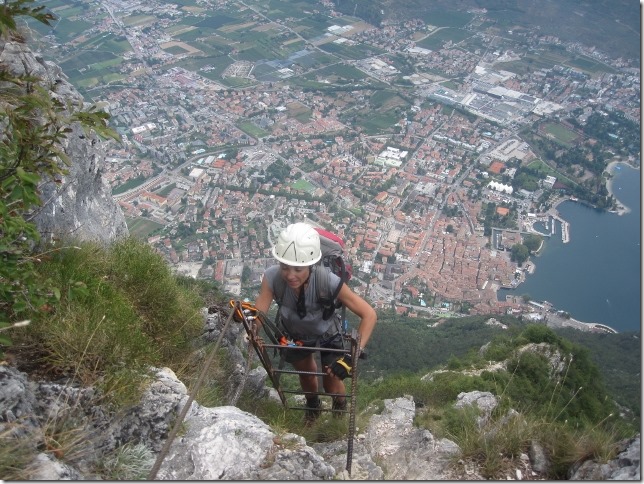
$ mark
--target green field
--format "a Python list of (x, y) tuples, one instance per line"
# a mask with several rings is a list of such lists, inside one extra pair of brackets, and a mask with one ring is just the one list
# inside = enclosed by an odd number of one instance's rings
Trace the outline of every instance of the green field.
[(120, 59), (110, 52), (87, 50), (83, 51), (79, 51), (77, 55), (67, 61), (60, 63), (61, 68), (66, 72), (76, 69), (78, 70), (82, 70), (95, 64)]
[(173, 55), (179, 55), (189, 53), (189, 51), (180, 46), (174, 45), (175, 46), (170, 46), (162, 49), (166, 52)]
[(148, 15), (131, 15), (126, 17), (122, 20), (125, 25), (130, 27), (135, 26), (144, 26), (151, 25), (156, 22), (156, 17)]
[(79, 43), (76, 48), (78, 51), (89, 50), (119, 54), (133, 50), (126, 38), (122, 36), (117, 36), (110, 33), (102, 33), (89, 38), (83, 42)]
[(542, 159), (536, 159), (527, 165), (530, 169), (536, 170), (545, 177), (545, 176), (549, 175), (554, 177), (559, 180), (563, 180), (567, 181), (570, 185), (575, 185), (576, 183), (560, 172), (551, 168)]
[(205, 19), (202, 19), (194, 24), (197, 27), (211, 30), (215, 30), (220, 28), (229, 24), (233, 24), (240, 21), (239, 19), (218, 13), (217, 15), (213, 15), (209, 16)]
[(126, 222), (128, 229), (129, 233), (134, 237), (141, 239), (146, 239), (152, 233), (158, 229), (163, 228), (163, 225), (143, 218), (132, 218), (126, 217)]
[(472, 14), (461, 12), (435, 11), (433, 10), (429, 12), (419, 12), (417, 16), (429, 25), (461, 28), (471, 21), (472, 17)]
[(562, 125), (558, 123), (553, 123), (550, 122), (543, 124), (542, 129), (547, 133), (553, 136), (556, 141), (565, 146), (570, 147), (574, 144), (572, 142), (578, 138), (578, 135), (569, 129)]
[(237, 124), (238, 128), (249, 135), (256, 138), (260, 138), (265, 136), (269, 134), (269, 132), (265, 131), (249, 121), (242, 121)]
[(112, 189), (112, 194), (115, 195), (126, 192), (127, 191), (143, 184), (147, 180), (142, 176), (140, 176), (129, 180), (123, 184), (116, 187)]
[(331, 42), (320, 45), (320, 48), (326, 52), (333, 54), (344, 59), (357, 60), (381, 54), (383, 52), (376, 47), (370, 45), (360, 44), (355, 45), (339, 44)]
[(64, 0), (52, 0), (47, 2), (47, 7), (48, 9), (54, 11), (56, 14), (58, 11), (58, 9), (63, 9), (68, 8), (68, 2)]
[(506, 70), (520, 74), (526, 74), (541, 69), (551, 69), (557, 65), (571, 65), (570, 62), (575, 58), (563, 48), (556, 46), (545, 46), (537, 52), (528, 53), (521, 61), (516, 61), (505, 63), (497, 63), (496, 66), (500, 69)]
[(221, 76), (226, 67), (230, 65), (233, 61), (227, 56), (219, 54), (215, 56), (197, 57), (191, 57), (183, 59), (173, 64), (165, 66), (163, 69), (168, 69), (174, 67), (181, 67), (187, 70), (197, 72), (201, 75), (216, 82), (223, 82)]
[[(196, 28), (197, 29), (188, 30), (184, 32), (174, 35), (175, 39), (188, 43), (191, 43), (195, 41), (199, 38), (212, 36), (215, 31), (210, 29)], [(178, 31), (181, 32), (181, 30)]]
[(218, 79), (217, 81), (221, 84), (227, 87), (234, 88), (241, 88), (253, 86), (259, 84), (255, 80), (246, 78), (228, 77), (224, 79)]
[(617, 72), (613, 68), (605, 64), (594, 61), (594, 60), (584, 56), (577, 56), (567, 62), (567, 65), (581, 70), (587, 73), (591, 76), (598, 73), (602, 73), (606, 72), (611, 73)]
[[(308, 0), (276, 0), (264, 1), (250, 0), (244, 3), (252, 5), (253, 9), (259, 12), (271, 20), (283, 23), (293, 27), (302, 25), (304, 22), (324, 25), (323, 29), (332, 24), (336, 19), (330, 19), (325, 15), (318, 13), (317, 14), (312, 11), (315, 3)], [(305, 33), (304, 37), (309, 37)]]
[(294, 118), (302, 123), (307, 123), (310, 119), (312, 113), (311, 109), (304, 105), (298, 102), (292, 103), (287, 106), (288, 108), (287, 114), (290, 118)]
[(375, 111), (379, 109), (386, 111), (398, 106), (403, 106), (408, 107), (409, 103), (402, 98), (394, 91), (384, 89), (375, 92), (371, 97), (369, 101), (371, 106)]
[(447, 81), (443, 82), (442, 81), (441, 85), (449, 89), (456, 90), (460, 89), (461, 86), (457, 83), (450, 80)]
[(312, 193), (315, 189), (316, 187), (307, 181), (303, 179), (299, 179), (291, 185), (292, 188), (305, 191), (308, 193)]
[(170, 194), (173, 189), (176, 188), (176, 183), (172, 183), (155, 192), (157, 194), (161, 196), (165, 197)]
[(424, 48), (432, 50), (440, 50), (447, 42), (458, 43), (472, 36), (471, 32), (455, 28), (441, 28), (443, 29), (437, 30), (425, 38), (416, 43), (418, 46)]
[(30, 28), (43, 35), (53, 34), (59, 43), (63, 44), (71, 41), (93, 26), (93, 24), (80, 19), (72, 21), (64, 17), (61, 17), (58, 22), (52, 23), (52, 27), (49, 27), (39, 22), (31, 20), (28, 23)]
[[(336, 23), (334, 19), (329, 19), (328, 17), (320, 15), (313, 15), (313, 16), (302, 18), (297, 22), (297, 25), (293, 24), (289, 25), (303, 37), (307, 39), (313, 39), (321, 36), (326, 33), (328, 28)], [(338, 23), (336, 24), (341, 25), (342, 24)]]
[(353, 82), (364, 79), (368, 76), (358, 69), (350, 65), (344, 64), (336, 64), (318, 70), (311, 74), (304, 76), (305, 79), (310, 80), (315, 80), (315, 78), (326, 79), (333, 83), (343, 80)]
[(87, 6), (65, 6), (65, 8), (56, 9), (56, 15), (70, 19), (69, 18), (82, 14), (88, 10)]
[(387, 131), (391, 130), (394, 125), (400, 120), (398, 115), (394, 113), (375, 113), (356, 120), (356, 124), (363, 127), (365, 134), (372, 135), (378, 134)]

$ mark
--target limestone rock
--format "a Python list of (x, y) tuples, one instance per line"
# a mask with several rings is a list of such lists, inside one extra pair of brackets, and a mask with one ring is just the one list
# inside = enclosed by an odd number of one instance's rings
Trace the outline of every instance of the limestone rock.
[(387, 469), (387, 479), (400, 480), (418, 479), (425, 480), (445, 479), (446, 471), (449, 465), (451, 457), (459, 451), (458, 445), (447, 439), (436, 439), (429, 431), (418, 428), (413, 425), (413, 421), (415, 414), (415, 406), (412, 398), (407, 396), (402, 398), (384, 401), (385, 409), (382, 414), (373, 416), (366, 431), (366, 446), (372, 458), (378, 462), (382, 467)]
[[(105, 159), (104, 142), (94, 134), (86, 135), (80, 125), (77, 123), (70, 126), (71, 131), (60, 147), (70, 160), (67, 173), (56, 183), (52, 180), (45, 180), (40, 186), (42, 205), (33, 219), (44, 240), (72, 238), (78, 240), (89, 240), (101, 243), (108, 243), (129, 234), (122, 211), (112, 197), (110, 188), (102, 176)], [(66, 104), (70, 103), (79, 106), (84, 104), (82, 96), (69, 82), (59, 66), (36, 55), (24, 43), (0, 41), (0, 63), (16, 76), (28, 73), (41, 79), (41, 85), (51, 90), (51, 95)]]

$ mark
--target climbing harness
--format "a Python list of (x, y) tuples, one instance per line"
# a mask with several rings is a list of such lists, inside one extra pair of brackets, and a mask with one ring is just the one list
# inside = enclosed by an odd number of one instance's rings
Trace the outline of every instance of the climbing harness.
[[(230, 304), (235, 321), (240, 322), (244, 327), (250, 342), (267, 373), (284, 406), (289, 409), (298, 410), (309, 410), (308, 407), (290, 406), (285, 394), (300, 394), (309, 397), (316, 395), (334, 397), (345, 397), (349, 402), (348, 409), (320, 407), (320, 411), (349, 414), (349, 421), (346, 471), (351, 475), (351, 470), (355, 429), (355, 412), (357, 396), (357, 370), (360, 344), (360, 335), (354, 328), (349, 335), (346, 331), (342, 336), (343, 340), (350, 343), (350, 349), (320, 348), (319, 341), (313, 346), (306, 346), (304, 342), (292, 339), (286, 334), (262, 312), (257, 309), (249, 303), (231, 300)], [(351, 387), (350, 393), (308, 392), (301, 390), (291, 390), (283, 389), (280, 383), (281, 374), (314, 375), (321, 379), (327, 373), (319, 372), (309, 372), (283, 369), (286, 350), (291, 351), (316, 351), (333, 352), (342, 355), (350, 353), (352, 358)], [(274, 355), (280, 352), (280, 362), (276, 369), (273, 364), (267, 350), (272, 348)], [(259, 334), (260, 328), (271, 343), (266, 342)]]

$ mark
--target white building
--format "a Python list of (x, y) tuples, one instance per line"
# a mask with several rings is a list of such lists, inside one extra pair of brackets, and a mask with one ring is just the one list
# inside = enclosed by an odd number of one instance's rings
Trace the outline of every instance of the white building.
[(488, 185), (488, 188), (500, 192), (511, 194), (513, 193), (513, 187), (509, 185), (502, 184), (495, 181), (491, 181)]

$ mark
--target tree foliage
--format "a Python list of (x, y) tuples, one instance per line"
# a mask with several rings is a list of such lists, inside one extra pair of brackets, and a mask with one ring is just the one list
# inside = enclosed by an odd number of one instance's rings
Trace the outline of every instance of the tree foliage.
[(523, 243), (529, 251), (530, 253), (534, 253), (541, 245), (544, 236), (537, 234), (528, 234), (523, 237)]
[(529, 255), (529, 249), (523, 244), (514, 244), (511, 249), (511, 260), (515, 262), (520, 266), (528, 259)]

